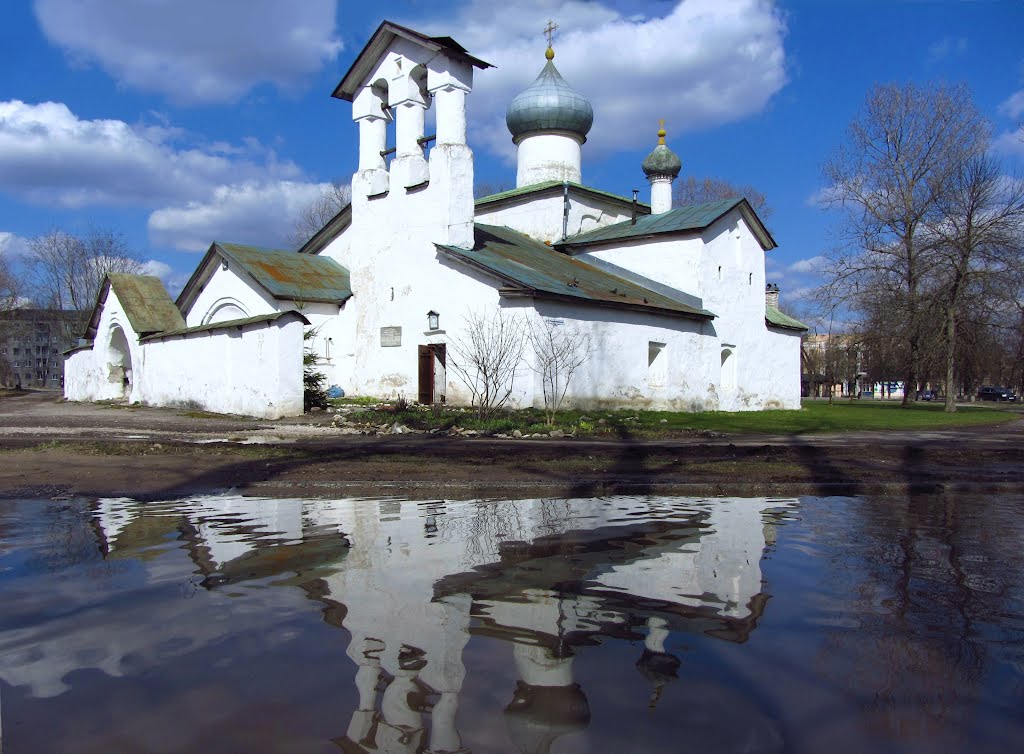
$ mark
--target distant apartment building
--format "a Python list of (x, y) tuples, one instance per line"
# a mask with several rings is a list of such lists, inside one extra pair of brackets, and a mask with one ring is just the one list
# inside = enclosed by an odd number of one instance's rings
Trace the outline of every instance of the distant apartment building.
[(25, 308), (0, 314), (0, 386), (9, 387), (60, 389), (62, 385), (64, 366), (64, 351), (74, 345), (75, 339), (70, 336), (65, 313), (57, 310)]

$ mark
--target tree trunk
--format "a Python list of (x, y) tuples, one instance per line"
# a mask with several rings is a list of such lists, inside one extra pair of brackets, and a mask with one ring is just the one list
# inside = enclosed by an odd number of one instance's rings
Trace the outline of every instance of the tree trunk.
[(956, 313), (956, 306), (950, 305), (947, 310), (946, 326), (947, 330), (947, 344), (946, 363), (944, 411), (950, 413), (956, 413), (956, 405), (953, 387), (954, 383), (955, 357)]

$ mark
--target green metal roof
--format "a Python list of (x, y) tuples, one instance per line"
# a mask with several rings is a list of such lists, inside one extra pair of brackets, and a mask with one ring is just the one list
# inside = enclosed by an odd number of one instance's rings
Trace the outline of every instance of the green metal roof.
[(638, 217), (635, 223), (626, 221), (594, 229), (566, 239), (560, 246), (571, 247), (641, 238), (662, 234), (702, 231), (735, 208), (740, 208), (764, 248), (769, 250), (777, 245), (745, 198), (731, 198), (722, 200), (677, 208), (660, 214)]
[(494, 275), (506, 282), (507, 286), (500, 291), (504, 295), (537, 295), (561, 298), (579, 303), (651, 310), (707, 320), (716, 315), (617, 276), (562, 253), (525, 235), (504, 227), (476, 224), (474, 249), (463, 249), (438, 244), (436, 248), (449, 257)]
[[(490, 195), (476, 199), (475, 204), (477, 208), (511, 199), (533, 195), (556, 189), (560, 191), (563, 186), (563, 181), (547, 181)], [(612, 200), (617, 203), (632, 206), (632, 199), (572, 182), (568, 182), (570, 191), (580, 192)], [(650, 213), (650, 205), (638, 201), (637, 206), (640, 213), (645, 214)]]
[(156, 333), (140, 339), (145, 341), (158, 340), (169, 337), (234, 328), (243, 328), (251, 325), (274, 322), (287, 315), (293, 315), (307, 325), (311, 323), (300, 313), (295, 311), (284, 311), (270, 314), (206, 324), (192, 327), (182, 327), (162, 332)]
[(231, 263), (237, 264), (247, 272), (276, 299), (316, 302), (339, 303), (352, 296), (348, 271), (332, 259), (313, 255), (234, 244), (214, 242), (213, 247)]
[(173, 328), (184, 326), (184, 319), (160, 280), (154, 276), (119, 273), (108, 273), (101, 285), (97, 301), (85, 333), (86, 339), (93, 339), (96, 334), (100, 314), (110, 289), (114, 290), (135, 333), (141, 336), (147, 334)]
[(765, 319), (767, 325), (787, 329), (799, 331), (807, 331), (809, 328), (801, 322), (783, 313), (775, 307), (766, 305)]

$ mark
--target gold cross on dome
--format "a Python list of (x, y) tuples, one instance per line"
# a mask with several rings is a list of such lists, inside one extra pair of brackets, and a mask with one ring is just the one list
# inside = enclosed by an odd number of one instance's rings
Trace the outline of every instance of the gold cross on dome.
[(558, 24), (549, 19), (548, 23), (544, 30), (547, 40), (548, 47), (551, 48), (552, 47), (553, 35), (555, 31), (558, 27)]

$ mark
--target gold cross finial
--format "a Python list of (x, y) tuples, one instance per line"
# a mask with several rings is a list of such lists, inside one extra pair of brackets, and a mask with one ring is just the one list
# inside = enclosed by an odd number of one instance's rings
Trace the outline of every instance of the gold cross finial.
[(549, 19), (548, 23), (544, 30), (547, 39), (548, 47), (551, 48), (552, 46), (554, 32), (557, 30), (558, 26), (554, 21)]
[(545, 56), (548, 61), (551, 61), (554, 57), (554, 53), (552, 45), (554, 32), (559, 27), (553, 20), (549, 20), (547, 25), (544, 30), (547, 40), (548, 46), (545, 52)]
[(667, 133), (664, 128), (664, 119), (659, 119), (659, 130), (657, 134), (659, 138), (658, 143), (660, 145), (665, 145), (665, 137)]

